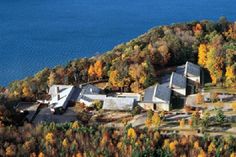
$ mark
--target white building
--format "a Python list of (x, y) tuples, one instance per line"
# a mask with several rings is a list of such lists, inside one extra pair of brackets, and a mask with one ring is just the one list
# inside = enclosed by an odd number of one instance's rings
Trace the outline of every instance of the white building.
[(159, 85), (157, 84), (146, 89), (145, 91), (144, 100), (138, 104), (141, 106), (141, 107), (147, 110), (149, 109), (154, 110), (162, 110), (169, 111), (171, 108), (170, 102), (171, 98), (171, 90), (168, 86), (168, 82), (167, 84), (163, 84)]
[(58, 111), (60, 112), (61, 110), (65, 110), (69, 101), (72, 96), (74, 90), (74, 86), (64, 85), (54, 85), (50, 87), (49, 91), (49, 95), (51, 95), (51, 100), (49, 102), (49, 106), (52, 112), (56, 112)]

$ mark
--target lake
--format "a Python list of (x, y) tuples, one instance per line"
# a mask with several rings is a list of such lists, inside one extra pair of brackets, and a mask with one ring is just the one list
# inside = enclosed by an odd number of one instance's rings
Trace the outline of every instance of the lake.
[(179, 22), (207, 19), (216, 20), (221, 16), (225, 16), (232, 21), (236, 20), (236, 5), (235, 0), (149, 0), (147, 1), (141, 0), (51, 0), (0, 0), (0, 84), (5, 86), (13, 80), (22, 79), (27, 76), (35, 73), (45, 67), (53, 67), (59, 64), (66, 64), (69, 60), (81, 57), (87, 57), (110, 50), (116, 45), (136, 37), (154, 26)]

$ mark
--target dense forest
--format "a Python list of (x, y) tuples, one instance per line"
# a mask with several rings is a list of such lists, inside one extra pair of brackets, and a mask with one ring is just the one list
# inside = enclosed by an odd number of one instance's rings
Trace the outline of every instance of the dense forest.
[(226, 137), (214, 137), (204, 133), (204, 136), (184, 135), (179, 135), (175, 134), (169, 135), (161, 135), (158, 130), (150, 130), (146, 128), (142, 130), (137, 130), (129, 126), (123, 129), (117, 129), (89, 126), (83, 126), (76, 121), (72, 123), (58, 124), (53, 123), (49, 124), (40, 124), (35, 127), (30, 124), (26, 124), (21, 127), (0, 127), (0, 156), (9, 156), (51, 157), (60, 156), (65, 157), (69, 156), (78, 157), (92, 157), (96, 156), (103, 157), (108, 157), (112, 156), (116, 157), (120, 156), (129, 157), (158, 157), (170, 157), (174, 156), (179, 157), (184, 157), (188, 156), (199, 157), (215, 156), (218, 157), (222, 156), (227, 157), (235, 157), (236, 146), (235, 137), (230, 136)]
[(64, 66), (59, 65), (53, 68), (46, 68), (31, 77), (28, 77), (23, 80), (18, 80), (10, 83), (7, 92), (9, 98), (17, 99), (21, 98), (36, 99), (47, 93), (48, 88), (53, 84), (71, 84), (76, 85), (90, 81), (103, 79), (107, 79), (109, 83), (108, 89), (116, 89), (124, 91), (128, 91), (139, 92), (143, 89), (157, 82), (157, 76), (166, 68), (183, 64), (188, 60), (198, 64), (209, 71), (213, 85), (219, 85), (229, 87), (236, 87), (236, 23), (230, 22), (222, 16), (217, 22), (205, 20), (203, 21), (195, 21), (187, 23), (175, 24), (168, 26), (160, 26), (152, 29), (146, 33), (126, 43), (120, 44), (110, 51), (100, 55), (89, 58), (82, 58), (71, 61)]

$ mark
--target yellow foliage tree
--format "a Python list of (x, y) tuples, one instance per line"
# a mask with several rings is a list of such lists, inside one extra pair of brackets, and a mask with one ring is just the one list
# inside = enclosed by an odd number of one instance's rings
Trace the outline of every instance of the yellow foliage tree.
[(207, 53), (208, 49), (207, 51), (207, 45), (205, 44), (200, 44), (199, 48), (198, 49), (198, 64), (202, 66), (203, 67), (207, 66), (206, 65), (207, 57)]
[(22, 92), (24, 97), (31, 97), (32, 95), (31, 91), (29, 87), (25, 82), (23, 85), (23, 87)]
[(152, 124), (152, 120), (149, 118), (148, 117), (145, 121), (145, 126), (148, 128), (150, 128)]
[(236, 78), (236, 73), (235, 75), (233, 66), (227, 66), (226, 69), (225, 77), (226, 75), (226, 80), (230, 80), (234, 81)]
[(152, 124), (157, 127), (160, 126), (161, 120), (161, 119), (158, 113), (156, 112), (155, 112), (152, 117)]
[(69, 144), (67, 139), (65, 138), (62, 143), (62, 145), (64, 148), (68, 148), (68, 146)]
[(137, 136), (135, 130), (133, 128), (129, 128), (128, 131), (127, 136), (130, 138), (135, 140)]
[(48, 78), (48, 82), (47, 82), (49, 87), (56, 83), (56, 74), (53, 72), (51, 72)]
[(169, 144), (169, 147), (171, 152), (175, 152), (176, 150), (176, 146), (178, 143), (176, 140), (172, 142)]
[(165, 139), (163, 144), (162, 148), (165, 149), (169, 148), (170, 142), (170, 140), (169, 139)]
[(215, 145), (212, 141), (208, 147), (208, 152), (210, 153), (215, 151), (216, 149)]
[(236, 157), (236, 153), (232, 152), (230, 155), (230, 157)]
[(235, 41), (236, 37), (236, 21), (235, 23), (230, 25), (228, 31), (226, 32), (224, 32), (224, 34), (227, 38), (234, 39)]
[(102, 65), (102, 61), (98, 60), (97, 60), (94, 65), (94, 72), (99, 80), (100, 79), (101, 79), (103, 74), (102, 71), (103, 66)]
[(212, 47), (210, 47), (209, 52), (207, 54), (207, 59), (206, 66), (210, 73), (210, 74), (212, 81), (213, 84), (216, 84), (218, 80), (222, 78), (224, 62), (224, 58), (222, 56), (218, 56), (218, 54), (216, 48)]
[(46, 142), (50, 144), (54, 144), (54, 142), (55, 142), (53, 133), (49, 132), (48, 132), (45, 137)]
[(76, 122), (73, 122), (72, 127), (72, 129), (76, 129), (80, 127), (78, 126), (80, 126), (78, 121), (74, 121)]

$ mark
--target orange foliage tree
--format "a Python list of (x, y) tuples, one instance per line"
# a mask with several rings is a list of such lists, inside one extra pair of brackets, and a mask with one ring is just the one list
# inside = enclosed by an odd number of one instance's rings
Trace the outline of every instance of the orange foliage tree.
[(91, 76), (93, 78), (96, 74), (94, 68), (95, 67), (91, 64), (88, 70), (88, 74), (90, 78)]
[(202, 33), (202, 28), (201, 24), (197, 23), (199, 24), (196, 24), (196, 25), (193, 29), (195, 36), (200, 36)]

